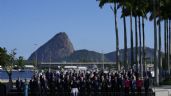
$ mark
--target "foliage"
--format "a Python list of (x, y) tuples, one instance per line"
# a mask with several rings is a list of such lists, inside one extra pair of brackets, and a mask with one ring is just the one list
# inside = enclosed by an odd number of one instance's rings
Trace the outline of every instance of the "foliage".
[(9, 84), (11, 88), (12, 86), (12, 72), (14, 65), (15, 61), (16, 49), (13, 50), (9, 53), (6, 52), (8, 51), (4, 48), (1, 48), (0, 46), (0, 64), (5, 71), (7, 72), (9, 79)]
[(3, 67), (5, 67), (7, 63), (9, 60), (9, 55), (7, 54), (7, 50), (5, 48), (1, 48), (0, 46), (0, 65)]
[(16, 52), (14, 51), (17, 49), (12, 50), (11, 53), (8, 54), (6, 49), (5, 48), (1, 48), (0, 46), (0, 64), (3, 68), (4, 69), (8, 72), (6, 73), (11, 73), (12, 70), (14, 65)]
[(9, 83), (12, 84), (12, 71), (14, 67), (14, 66), (17, 62), (18, 66), (23, 67), (23, 63), (24, 65), (23, 61), (23, 57), (20, 56), (17, 60), (15, 56), (16, 54), (16, 49), (13, 49), (9, 54), (6, 49), (7, 48), (1, 48), (0, 46), (0, 64), (2, 67), (7, 73), (9, 77)]
[(17, 64), (17, 68), (22, 69), (24, 68), (24, 63), (25, 65), (24, 58), (21, 56), (20, 55), (17, 59), (16, 66)]
[(161, 81), (161, 85), (171, 85), (171, 79), (169, 78), (167, 79), (165, 79), (162, 83)]
[(154, 17), (153, 6), (152, 8), (153, 4), (155, 6), (157, 11), (156, 16), (159, 17), (160, 15), (160, 19), (158, 17), (158, 20), (161, 20), (171, 19), (171, 0), (155, 0), (157, 1), (155, 5), (154, 4), (153, 0), (98, 0), (100, 1), (99, 3), (99, 7), (102, 8), (105, 4), (118, 3), (118, 9), (122, 7), (123, 6), (125, 7), (122, 11), (121, 17), (126, 16), (130, 16), (130, 13), (132, 10), (133, 16), (145, 16), (149, 13), (150, 13), (149, 20), (153, 20), (154, 19), (153, 15)]

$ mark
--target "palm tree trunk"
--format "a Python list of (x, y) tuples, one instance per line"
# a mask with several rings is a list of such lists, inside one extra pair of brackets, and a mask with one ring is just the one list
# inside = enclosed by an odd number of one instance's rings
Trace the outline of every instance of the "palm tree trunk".
[(162, 69), (161, 71), (162, 67), (162, 58), (161, 54), (162, 56), (161, 51), (161, 25), (160, 18), (161, 20), (160, 13), (160, 0), (159, 0), (158, 4), (159, 2), (159, 21), (158, 30), (159, 34), (158, 32), (159, 45), (159, 53), (158, 51), (159, 57), (158, 56), (159, 60), (158, 58), (159, 62), (158, 60), (159, 63), (159, 82), (162, 82), (162, 77), (163, 79), (162, 74)]
[(9, 81), (9, 86), (7, 87), (12, 88), (12, 71), (6, 71), (8, 75)]
[(169, 20), (167, 20), (168, 24), (167, 25), (167, 31), (168, 29), (167, 34), (167, 56), (168, 62), (169, 68), (168, 66), (169, 72), (169, 76), (170, 74), (170, 55), (169, 57), (170, 52), (169, 47), (170, 49), (170, 43), (169, 45), (170, 41), (170, 24)]
[(12, 73), (8, 73), (9, 79), (10, 84), (12, 81)]
[(117, 3), (115, 1), (114, 6), (114, 11), (115, 21), (115, 25), (116, 39), (116, 62), (118, 69), (119, 70), (120, 70), (120, 66), (119, 53), (119, 39), (118, 32), (117, 19), (117, 7), (116, 9)]
[(170, 51), (171, 45), (170, 47), (171, 39), (171, 20), (169, 20), (169, 47), (168, 52), (169, 50), (168, 55), (169, 67), (170, 70), (170, 55), (171, 49)]
[[(127, 71), (128, 69), (128, 65), (127, 52), (127, 37), (126, 24), (126, 17), (124, 15), (123, 19), (124, 27), (124, 66)], [(125, 10), (124, 6), (123, 9), (124, 10)]]
[[(161, 24), (159, 20), (158, 31), (160, 32), (158, 33), (159, 35), (158, 34), (159, 42), (159, 53), (158, 51), (159, 55), (158, 59), (159, 58), (158, 60), (160, 61), (158, 61), (159, 63), (159, 82), (163, 81), (162, 80), (162, 69), (161, 71), (162, 67), (162, 65), (161, 58), (162, 60), (161, 53)], [(159, 18), (160, 20), (160, 17)]]
[(130, 34), (131, 44), (131, 67), (133, 70), (134, 61), (134, 57), (133, 44), (133, 35), (132, 22), (132, 10), (131, 8), (130, 21), (130, 28), (131, 36)]
[(145, 26), (144, 21), (144, 17), (142, 17), (142, 29), (143, 33), (142, 31), (143, 39), (143, 70), (146, 71), (146, 66), (145, 68), (146, 64), (146, 58), (145, 45), (145, 37), (144, 24)]
[(167, 58), (168, 50), (168, 23), (166, 19), (166, 56), (167, 60), (166, 58), (168, 67), (168, 73), (170, 73), (170, 71), (168, 63), (168, 56)]
[(141, 45), (142, 47), (141, 42), (141, 19), (139, 15), (138, 19), (139, 25), (139, 57), (140, 71), (142, 77), (143, 75), (142, 62), (142, 53), (141, 55), (142, 51)]
[(157, 42), (157, 29), (156, 24), (157, 26), (156, 19), (156, 0), (153, 0), (153, 4), (154, 18), (154, 52), (155, 50), (154, 55), (154, 63), (155, 69), (154, 67), (155, 71), (155, 75), (156, 83), (157, 87), (159, 84), (159, 77), (158, 74), (159, 76), (158, 67), (158, 59), (157, 61), (158, 57), (158, 53)]
[(135, 16), (135, 60), (136, 68), (136, 72), (138, 72), (138, 36), (137, 23), (137, 16)]
[(167, 29), (166, 30), (167, 27), (166, 26), (167, 24), (165, 19), (164, 21), (164, 48), (165, 54), (164, 59), (165, 57), (165, 63), (167, 67), (165, 68), (168, 70), (167, 57), (167, 48), (166, 35), (167, 31), (166, 33)]

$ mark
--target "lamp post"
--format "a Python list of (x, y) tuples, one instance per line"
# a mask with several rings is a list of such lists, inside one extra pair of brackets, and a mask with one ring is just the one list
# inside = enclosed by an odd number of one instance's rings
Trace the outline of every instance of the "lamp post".
[[(37, 68), (37, 50), (35, 50), (35, 68)], [(35, 48), (36, 49), (37, 49), (37, 45), (39, 44), (34, 44)]]
[(49, 57), (50, 61), (49, 72), (51, 72), (51, 50), (50, 53), (50, 59)]
[(104, 54), (102, 49), (102, 59), (103, 71), (104, 69)]

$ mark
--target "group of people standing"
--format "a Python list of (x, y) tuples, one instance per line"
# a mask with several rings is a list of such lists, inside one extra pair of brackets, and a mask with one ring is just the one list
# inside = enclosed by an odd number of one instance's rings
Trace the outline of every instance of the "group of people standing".
[(145, 74), (143, 78), (140, 78), (139, 74), (136, 72), (130, 71), (126, 72), (124, 71), (120, 72), (116, 72), (92, 71), (81, 71), (69, 70), (71, 71), (62, 72), (58, 71), (54, 72), (48, 72), (50, 71), (44, 72), (40, 72), (39, 74), (35, 74), (29, 83), (29, 88), (31, 96), (135, 96), (139, 95), (138, 96), (142, 95), (142, 93), (146, 96), (152, 96), (149, 93), (150, 80), (149, 77), (151, 75)]

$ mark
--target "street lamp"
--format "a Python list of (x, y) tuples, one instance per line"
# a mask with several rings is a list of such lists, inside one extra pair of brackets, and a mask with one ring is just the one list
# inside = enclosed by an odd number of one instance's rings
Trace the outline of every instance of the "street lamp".
[(104, 69), (104, 54), (102, 49), (102, 59), (103, 71)]
[[(37, 69), (37, 50), (35, 50), (35, 62), (36, 60), (35, 66)], [(37, 45), (39, 44), (34, 44), (35, 48), (36, 49), (37, 49)]]
[(51, 50), (50, 53), (50, 59), (49, 57), (50, 61), (49, 72), (51, 72)]

